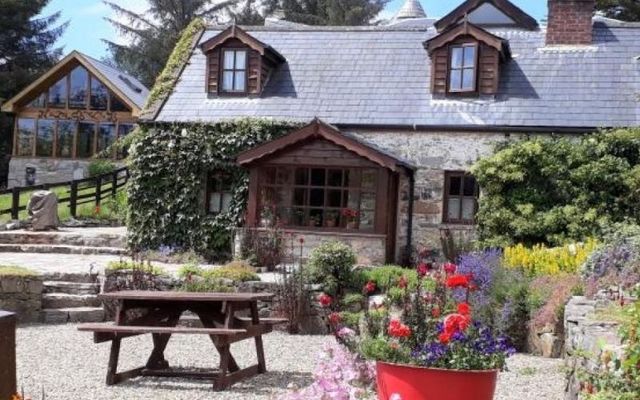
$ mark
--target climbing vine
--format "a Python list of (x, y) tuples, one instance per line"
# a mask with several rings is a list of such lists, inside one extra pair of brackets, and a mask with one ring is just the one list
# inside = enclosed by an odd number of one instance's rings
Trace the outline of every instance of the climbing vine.
[[(142, 125), (130, 149), (129, 162), (131, 177), (128, 189), (129, 199), (129, 246), (135, 250), (148, 250), (168, 246), (185, 250), (194, 250), (210, 259), (219, 259), (227, 257), (231, 248), (231, 232), (243, 220), (248, 190), (248, 177), (246, 172), (235, 163), (236, 155), (243, 151), (287, 133), (300, 125), (292, 122), (261, 119), (240, 119), (213, 124), (189, 123)], [(220, 171), (232, 177), (233, 200), (228, 211), (218, 215), (207, 215), (205, 208), (205, 186), (206, 176), (208, 171)]]

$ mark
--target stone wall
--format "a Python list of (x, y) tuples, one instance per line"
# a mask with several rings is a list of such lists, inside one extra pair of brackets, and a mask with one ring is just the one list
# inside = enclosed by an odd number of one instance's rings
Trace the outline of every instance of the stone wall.
[[(385, 262), (385, 251), (386, 235), (366, 234), (339, 232), (322, 232), (300, 231), (294, 231), (287, 229), (286, 232), (293, 234), (293, 240), (295, 244), (295, 257), (299, 257), (300, 246), (299, 248), (300, 239), (303, 239), (302, 258), (307, 259), (311, 251), (323, 242), (335, 240), (345, 243), (351, 246), (358, 258), (357, 263), (360, 265), (383, 265)], [(242, 229), (236, 232), (234, 243), (234, 255), (240, 253), (240, 248), (242, 241)]]
[(43, 282), (41, 277), (33, 276), (26, 277), (12, 276), (3, 276), (0, 280), (0, 309), (15, 312), (19, 322), (35, 322), (39, 320), (42, 307), (42, 302)]
[(62, 182), (84, 178), (88, 176), (88, 166), (94, 160), (77, 160), (65, 159), (13, 157), (10, 162), (9, 166), (8, 181), (8, 187), (11, 188), (15, 186), (27, 186), (26, 181), (26, 167), (34, 167), (36, 171), (35, 175), (36, 179), (35, 184), (41, 184)]
[[(476, 234), (473, 226), (447, 224), (443, 223), (443, 204), (445, 171), (455, 171), (468, 170), (479, 158), (492, 154), (496, 144), (507, 141), (521, 139), (523, 135), (509, 135), (497, 133), (428, 132), (422, 131), (409, 132), (377, 131), (354, 131), (350, 132), (399, 157), (405, 159), (418, 167), (415, 177), (413, 226), (413, 246), (440, 249), (440, 233), (442, 229), (449, 229), (457, 236), (472, 237)], [(398, 254), (406, 247), (409, 197), (409, 182), (407, 176), (402, 176), (399, 193), (398, 227), (396, 247)]]
[(604, 301), (589, 300), (582, 296), (572, 297), (566, 307), (564, 320), (565, 330), (565, 359), (568, 381), (564, 400), (579, 400), (580, 383), (578, 371), (584, 369), (594, 372), (598, 367), (595, 360), (600, 360), (602, 353), (606, 351), (622, 356), (623, 350), (618, 332), (619, 324), (615, 322), (596, 319), (594, 314), (598, 309), (606, 307), (608, 303)]

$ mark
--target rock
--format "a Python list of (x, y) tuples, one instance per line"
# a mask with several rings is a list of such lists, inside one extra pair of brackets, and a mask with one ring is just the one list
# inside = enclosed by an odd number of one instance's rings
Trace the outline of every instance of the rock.
[(22, 229), (24, 225), (21, 221), (17, 220), (13, 220), (5, 225), (6, 230), (17, 230)]
[(385, 295), (373, 295), (368, 298), (368, 305), (369, 309), (376, 308), (385, 303), (386, 297)]

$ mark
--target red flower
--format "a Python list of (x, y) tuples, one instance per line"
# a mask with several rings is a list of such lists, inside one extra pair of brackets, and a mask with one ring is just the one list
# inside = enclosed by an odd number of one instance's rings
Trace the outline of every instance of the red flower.
[(444, 271), (449, 275), (456, 273), (457, 267), (455, 264), (451, 263), (445, 263), (443, 267)]
[(411, 329), (407, 326), (403, 324), (398, 320), (391, 320), (388, 329), (388, 334), (393, 337), (400, 338), (405, 338), (411, 336)]
[(436, 307), (435, 307), (431, 310), (431, 314), (433, 318), (439, 318), (441, 314), (440, 309), (437, 305)]
[(444, 332), (448, 333), (448, 334), (452, 335), (457, 332), (465, 331), (469, 327), (471, 320), (468, 316), (460, 314), (450, 314), (445, 318), (444, 323)]
[(342, 318), (340, 314), (336, 312), (332, 312), (334, 313), (329, 314), (328, 318), (329, 322), (332, 326), (335, 326), (339, 324), (342, 320)]
[(469, 286), (469, 277), (466, 275), (462, 275), (458, 274), (456, 275), (452, 275), (447, 278), (446, 282), (446, 286), (450, 288), (468, 288)]
[(458, 313), (466, 316), (470, 315), (470, 307), (468, 303), (459, 303), (457, 307)]
[(304, 244), (304, 238), (302, 237), (299, 238), (299, 243), (302, 244)]
[(451, 335), (445, 332), (444, 332), (439, 335), (439, 341), (443, 344), (447, 344), (450, 342), (451, 336)]
[(366, 294), (370, 294), (374, 292), (376, 290), (376, 286), (375, 282), (371, 281), (370, 281), (366, 283), (363, 289)]
[(430, 269), (431, 269), (431, 265), (426, 263), (420, 263), (417, 268), (417, 272), (419, 277), (422, 278), (424, 278), (427, 274)]
[(323, 293), (324, 294), (319, 295), (318, 300), (321, 306), (323, 307), (327, 307), (331, 305), (332, 301), (333, 300), (331, 296), (328, 295)]
[(401, 276), (399, 279), (398, 284), (399, 287), (403, 289), (407, 288), (408, 284), (408, 281), (406, 277), (405, 276)]

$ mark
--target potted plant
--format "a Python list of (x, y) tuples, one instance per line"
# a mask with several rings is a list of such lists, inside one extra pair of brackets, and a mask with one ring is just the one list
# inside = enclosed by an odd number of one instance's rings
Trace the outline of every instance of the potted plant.
[(349, 208), (346, 208), (342, 209), (342, 216), (345, 218), (346, 222), (346, 228), (349, 229), (357, 229), (357, 222), (359, 214), (357, 210)]
[(385, 318), (369, 318), (370, 309), (364, 316), (365, 325), (358, 336), (345, 328), (334, 311), (327, 315), (338, 340), (357, 353), (376, 362), (378, 399), (382, 400), (399, 399), (424, 400), (493, 400), (498, 373), (505, 368), (506, 359), (515, 352), (506, 339), (495, 335), (490, 328), (475, 320), (472, 307), (469, 303), (469, 294), (476, 288), (472, 276), (456, 274), (456, 265), (448, 263), (440, 267), (422, 265), (417, 268), (418, 279), (411, 282), (404, 276), (397, 280), (397, 286), (404, 291), (404, 301), (399, 311), (389, 312), (390, 307), (385, 301), (375, 312), (385, 311)]
[(329, 211), (326, 213), (325, 226), (325, 227), (329, 228), (333, 228), (337, 226), (338, 214), (336, 211)]

